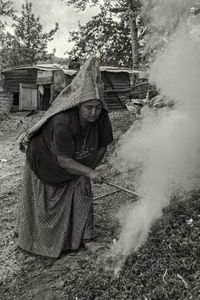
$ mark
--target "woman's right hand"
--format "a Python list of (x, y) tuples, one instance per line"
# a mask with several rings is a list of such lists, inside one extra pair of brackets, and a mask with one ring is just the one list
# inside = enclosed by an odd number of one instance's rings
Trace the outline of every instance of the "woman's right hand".
[(92, 170), (89, 174), (89, 176), (88, 176), (92, 181), (93, 183), (102, 184), (103, 182), (103, 178), (100, 172), (95, 170)]

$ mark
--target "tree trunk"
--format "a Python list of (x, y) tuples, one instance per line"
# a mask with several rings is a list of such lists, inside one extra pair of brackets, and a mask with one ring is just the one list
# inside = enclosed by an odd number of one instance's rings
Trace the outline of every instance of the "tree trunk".
[(139, 8), (138, 5), (138, 1), (134, 0), (127, 0), (126, 7), (114, 7), (110, 8), (110, 12), (118, 13), (127, 12), (129, 13), (129, 22), (131, 37), (132, 58), (132, 68), (138, 68), (139, 64), (139, 50), (138, 35), (138, 31), (136, 21), (137, 12)]
[(137, 28), (135, 19), (132, 19), (131, 15), (129, 21), (130, 26), (131, 38), (132, 55), (132, 68), (138, 68), (139, 62), (139, 48), (137, 32)]
[(128, 0), (129, 4), (129, 8), (130, 12), (129, 17), (129, 23), (131, 35), (131, 39), (132, 55), (132, 68), (138, 68), (139, 62), (139, 49), (138, 36), (138, 32), (136, 22), (136, 13), (138, 4), (137, 1), (133, 0)]

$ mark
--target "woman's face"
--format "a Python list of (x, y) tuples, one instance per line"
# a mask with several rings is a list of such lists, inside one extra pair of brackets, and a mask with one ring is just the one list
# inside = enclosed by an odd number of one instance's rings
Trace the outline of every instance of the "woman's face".
[(81, 104), (80, 103), (79, 109), (79, 113), (81, 120), (81, 121), (86, 122), (84, 121), (91, 122), (95, 122), (98, 118), (100, 114), (102, 109), (102, 105), (101, 101), (94, 99), (95, 100), (90, 100)]

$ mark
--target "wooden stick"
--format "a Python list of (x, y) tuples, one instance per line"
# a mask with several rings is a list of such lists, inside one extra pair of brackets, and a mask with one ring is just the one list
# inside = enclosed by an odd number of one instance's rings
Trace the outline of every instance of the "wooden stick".
[(119, 192), (119, 188), (118, 190), (108, 192), (99, 196), (94, 197), (93, 199), (94, 201), (107, 196), (115, 193)]
[(124, 191), (129, 193), (133, 195), (139, 197), (143, 197), (141, 195), (133, 191), (128, 189), (114, 184), (105, 179), (102, 180), (103, 182), (104, 183), (111, 186)]

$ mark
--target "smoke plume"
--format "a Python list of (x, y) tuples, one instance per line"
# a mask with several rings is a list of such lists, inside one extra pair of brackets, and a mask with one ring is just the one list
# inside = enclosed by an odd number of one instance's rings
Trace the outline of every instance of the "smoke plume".
[[(121, 138), (120, 145), (115, 162), (119, 169), (125, 172), (132, 170), (139, 165), (142, 171), (138, 179), (136, 192), (142, 195), (140, 200), (119, 212), (119, 219), (121, 227), (121, 232), (118, 240), (111, 251), (113, 256), (126, 256), (140, 247), (146, 240), (152, 224), (162, 216), (163, 209), (169, 205), (172, 195), (178, 191), (184, 195), (194, 189), (199, 187), (200, 173), (200, 136), (199, 132), (200, 126), (200, 63), (199, 46), (196, 41), (193, 24), (199, 29), (199, 17), (190, 14), (190, 10), (192, 1), (180, 0), (155, 0), (150, 2), (154, 4), (152, 11), (152, 23), (155, 28), (164, 24), (176, 24), (174, 33), (170, 36), (166, 48), (159, 53), (149, 71), (150, 81), (155, 84), (161, 94), (175, 101), (175, 108), (155, 110), (146, 108), (143, 112), (143, 119), (137, 124), (133, 124), (126, 134)], [(167, 19), (162, 17), (167, 13)], [(194, 2), (199, 4), (199, 0)]]
[(192, 8), (199, 9), (200, 5), (200, 1), (198, 0), (142, 0), (142, 8), (141, 15), (146, 25), (146, 35), (144, 41), (143, 57), (144, 56), (151, 53), (154, 57), (155, 50), (164, 49), (166, 44), (170, 39), (173, 34), (181, 22), (186, 19), (190, 12)]

